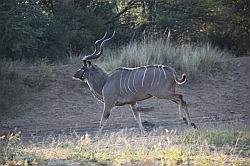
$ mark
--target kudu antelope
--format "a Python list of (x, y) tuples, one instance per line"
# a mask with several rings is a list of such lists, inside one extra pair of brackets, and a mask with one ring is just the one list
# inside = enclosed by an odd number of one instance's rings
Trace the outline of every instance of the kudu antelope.
[[(133, 68), (120, 68), (116, 69), (109, 74), (107, 73), (101, 68), (96, 65), (92, 64), (91, 61), (100, 57), (103, 51), (103, 47), (106, 42), (113, 38), (115, 31), (110, 38), (106, 38), (107, 31), (104, 36), (100, 39), (95, 42), (95, 48), (94, 52), (90, 55), (85, 56), (82, 60), (84, 65), (74, 74), (73, 78), (78, 80), (85, 81), (88, 85), (93, 95), (98, 99), (104, 103), (103, 113), (101, 118), (100, 125), (99, 134), (102, 129), (104, 124), (110, 116), (111, 109), (116, 106), (122, 106), (127, 104), (131, 107), (135, 120), (138, 122), (141, 132), (144, 133), (144, 129), (142, 125), (140, 116), (140, 112), (147, 111), (151, 110), (151, 108), (145, 108), (138, 106), (137, 101), (145, 100), (151, 97), (156, 97), (160, 99), (165, 99), (170, 100), (178, 104), (179, 108), (179, 114), (181, 118), (185, 121), (185, 123), (196, 128), (195, 124), (191, 122), (189, 113), (187, 109), (187, 105), (183, 98), (182, 94), (176, 94), (175, 91), (176, 84), (180, 85), (186, 82), (186, 76), (187, 75), (183, 74), (181, 79), (178, 79), (176, 73), (174, 69), (167, 66), (159, 65), (151, 65)], [(100, 44), (99, 52), (97, 53), (98, 44)], [(185, 118), (183, 115), (181, 110), (184, 110)]]

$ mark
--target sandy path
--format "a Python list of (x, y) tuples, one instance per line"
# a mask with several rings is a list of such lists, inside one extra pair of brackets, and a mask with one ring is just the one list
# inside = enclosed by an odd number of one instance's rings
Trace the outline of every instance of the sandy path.
[[(72, 74), (77, 70), (77, 66), (69, 65), (57, 67), (55, 80), (50, 82), (47, 88), (43, 90), (28, 102), (13, 108), (21, 112), (25, 112), (25, 114), (19, 115), (13, 118), (0, 117), (0, 130), (4, 131), (15, 128), (22, 131), (25, 137), (47, 135), (53, 133), (59, 133), (73, 131), (84, 132), (88, 132), (97, 130), (102, 111), (102, 105), (97, 103), (84, 84), (71, 79)], [(207, 123), (231, 123), (240, 122), (249, 126), (250, 100), (250, 57), (234, 59), (234, 65), (225, 76), (216, 75), (216, 77), (211, 77), (198, 81), (190, 81), (181, 87), (178, 87), (177, 91), (183, 94), (189, 105), (189, 109), (191, 113), (193, 121), (202, 127)], [(185, 125), (178, 117), (177, 107), (174, 103), (163, 100), (150, 99), (140, 103), (143, 105), (156, 107), (156, 111), (143, 114), (142, 119), (153, 123), (157, 126), (174, 127), (185, 127)], [(105, 127), (106, 130), (111, 130), (129, 127), (138, 127), (129, 108), (126, 106), (115, 108), (112, 112), (109, 120)]]

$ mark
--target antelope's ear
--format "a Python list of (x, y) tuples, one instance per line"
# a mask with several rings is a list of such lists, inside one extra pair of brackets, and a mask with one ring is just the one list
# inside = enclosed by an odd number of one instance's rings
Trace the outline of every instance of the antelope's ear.
[(86, 66), (87, 66), (87, 64), (86, 60), (83, 60), (83, 65)]

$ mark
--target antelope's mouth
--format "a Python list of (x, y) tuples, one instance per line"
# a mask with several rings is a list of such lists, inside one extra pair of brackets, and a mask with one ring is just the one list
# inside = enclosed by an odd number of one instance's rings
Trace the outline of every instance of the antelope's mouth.
[(84, 81), (79, 78), (77, 78), (73, 76), (72, 78), (73, 80)]

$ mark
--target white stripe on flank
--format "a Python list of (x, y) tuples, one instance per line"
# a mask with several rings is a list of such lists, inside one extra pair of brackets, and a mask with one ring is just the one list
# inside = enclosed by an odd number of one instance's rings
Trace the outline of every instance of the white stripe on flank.
[(125, 92), (125, 94), (129, 94), (128, 93), (126, 86), (126, 81), (127, 75), (126, 74), (128, 73), (125, 73), (125, 75), (123, 85)]
[(164, 66), (161, 66), (161, 68), (163, 71), (165, 78), (166, 81), (166, 73), (164, 69)]
[(130, 78), (132, 74), (133, 71), (128, 71), (130, 72), (127, 83), (128, 90), (134, 94), (135, 94), (130, 88), (130, 83), (129, 85), (130, 79)]
[(135, 70), (135, 71), (133, 79), (133, 87), (135, 91), (136, 93), (137, 91), (135, 87), (135, 77), (138, 70)]
[(159, 69), (158, 67), (159, 73), (158, 81), (157, 85), (159, 85), (161, 76), (161, 67), (162, 66), (158, 65)]
[(154, 71), (153, 80), (151, 83), (151, 86), (149, 87), (152, 87), (154, 82), (155, 76), (155, 71), (156, 67), (154, 67)]
[(147, 66), (145, 66), (145, 69), (142, 80), (142, 88), (143, 86), (143, 85), (146, 73), (147, 69)]
[(120, 94), (122, 95), (123, 94), (122, 85), (122, 79), (123, 71), (122, 69), (120, 80)]

